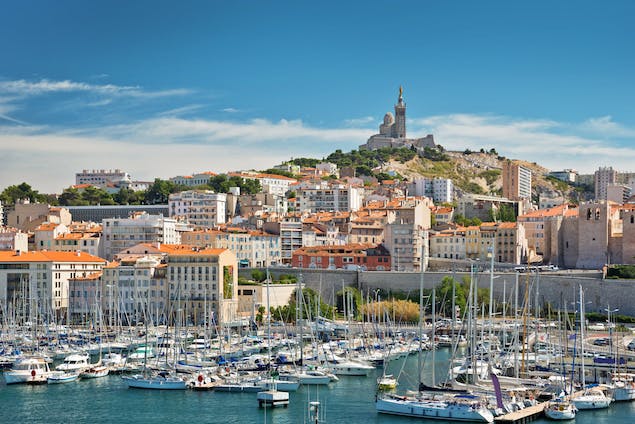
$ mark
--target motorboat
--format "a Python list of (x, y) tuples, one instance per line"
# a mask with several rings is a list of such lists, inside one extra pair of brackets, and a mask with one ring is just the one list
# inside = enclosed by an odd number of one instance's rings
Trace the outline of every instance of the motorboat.
[(397, 378), (390, 374), (386, 374), (388, 375), (383, 375), (378, 378), (377, 381), (377, 386), (378, 390), (393, 390), (397, 387), (398, 383)]
[(88, 353), (82, 353), (78, 354), (72, 354), (67, 356), (64, 360), (64, 362), (56, 367), (56, 370), (60, 371), (73, 372), (80, 372), (89, 367), (90, 367), (90, 358)]
[(47, 383), (47, 379), (51, 372), (48, 363), (44, 357), (24, 357), (16, 360), (10, 370), (5, 372), (4, 376), (6, 384), (16, 384), (20, 383), (37, 384), (43, 384)]

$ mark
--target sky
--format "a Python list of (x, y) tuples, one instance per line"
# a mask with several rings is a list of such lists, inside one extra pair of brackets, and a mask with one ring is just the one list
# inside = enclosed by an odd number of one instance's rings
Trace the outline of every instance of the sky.
[(347, 152), (365, 143), (397, 100), (399, 86), (403, 86), (409, 138), (433, 134), (437, 143), (449, 150), (495, 149), (501, 156), (535, 162), (551, 170), (574, 169), (587, 174), (604, 165), (622, 172), (635, 172), (635, 57), (633, 53), (635, 2), (629, 1), (415, 1), (192, 1), (69, 1), (27, 0), (5, 2), (0, 18), (0, 189), (26, 181), (42, 193), (60, 192), (75, 182), (75, 173), (85, 169), (123, 169), (135, 179), (145, 181), (205, 171), (221, 172), (246, 169), (265, 169), (295, 157), (325, 157), (337, 148)]

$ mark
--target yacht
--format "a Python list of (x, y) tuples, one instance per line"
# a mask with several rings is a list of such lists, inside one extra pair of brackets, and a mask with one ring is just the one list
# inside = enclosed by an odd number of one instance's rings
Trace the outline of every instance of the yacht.
[(567, 400), (561, 398), (557, 398), (547, 403), (544, 410), (544, 413), (547, 418), (554, 420), (570, 420), (575, 419), (576, 414), (577, 410), (576, 406), (571, 402)]
[(612, 375), (611, 380), (613, 388), (613, 397), (615, 401), (626, 401), (635, 400), (635, 374), (622, 372), (617, 372)]
[(125, 381), (129, 388), (161, 390), (185, 390), (187, 387), (186, 381), (179, 377), (172, 376), (167, 372), (160, 372), (155, 375), (149, 376), (138, 374), (136, 375), (121, 377)]
[(599, 409), (608, 408), (613, 399), (604, 392), (598, 385), (594, 387), (587, 387), (581, 395), (572, 399), (573, 403), (578, 410)]
[(449, 421), (460, 421), (481, 422), (490, 423), (494, 421), (494, 416), (486, 407), (486, 403), (479, 400), (478, 397), (470, 395), (430, 395), (421, 393), (416, 396), (404, 396), (389, 394), (381, 397), (377, 399), (376, 406), (377, 411), (381, 413), (429, 419), (437, 419)]
[(80, 372), (90, 367), (90, 361), (89, 354), (85, 353), (80, 354), (72, 354), (67, 356), (64, 360), (64, 362), (56, 367), (56, 370), (60, 371), (73, 372)]
[(6, 384), (28, 383), (29, 384), (42, 384), (47, 383), (47, 378), (51, 373), (47, 361), (42, 357), (24, 357), (15, 361), (11, 369), (5, 372), (4, 376)]

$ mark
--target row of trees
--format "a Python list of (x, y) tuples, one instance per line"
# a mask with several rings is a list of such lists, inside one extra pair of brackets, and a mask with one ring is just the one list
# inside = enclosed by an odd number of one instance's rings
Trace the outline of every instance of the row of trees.
[[(27, 199), (31, 202), (46, 203), (53, 205), (66, 206), (111, 205), (141, 205), (166, 204), (170, 194), (192, 189), (192, 187), (176, 184), (170, 181), (157, 178), (146, 191), (134, 191), (123, 187), (117, 192), (112, 194), (105, 190), (91, 186), (81, 189), (70, 187), (64, 190), (59, 196), (42, 194), (25, 182), (5, 188), (0, 195), (0, 200), (3, 205), (12, 205), (21, 199)], [(260, 192), (261, 188), (259, 181), (235, 176), (229, 176), (222, 174), (211, 178), (207, 184), (195, 187), (193, 189), (212, 190), (218, 193), (227, 193), (231, 187), (240, 187), (241, 193), (252, 194)]]
[[(381, 290), (375, 294), (376, 298), (372, 299), (363, 297), (361, 292), (352, 286), (336, 292), (335, 305), (331, 305), (324, 302), (316, 291), (310, 288), (302, 288), (302, 307), (298, 309), (296, 292), (294, 291), (287, 305), (270, 309), (273, 319), (288, 322), (295, 322), (297, 310), (301, 319), (314, 319), (319, 308), (320, 316), (332, 319), (337, 317), (346, 318), (342, 313), (346, 310), (356, 319), (363, 319), (370, 320), (374, 317), (389, 317), (397, 323), (416, 323), (419, 318), (419, 293), (392, 292)], [(455, 280), (449, 276), (445, 276), (436, 290), (436, 310), (439, 315), (452, 317), (452, 295), (454, 290), (455, 304), (461, 311), (465, 311), (468, 303), (470, 281), (469, 277), (464, 277), (462, 281)], [(489, 288), (477, 288), (477, 300), (479, 304), (489, 307)], [(428, 289), (422, 293), (425, 300), (425, 310), (429, 313), (431, 309), (430, 301), (432, 290)], [(261, 318), (264, 311), (260, 311)]]

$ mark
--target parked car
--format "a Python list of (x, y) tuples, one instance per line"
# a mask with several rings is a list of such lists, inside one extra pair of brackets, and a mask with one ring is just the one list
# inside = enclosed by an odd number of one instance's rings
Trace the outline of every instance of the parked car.
[(632, 351), (635, 350), (635, 339), (634, 339), (627, 345), (627, 349)]
[(593, 342), (594, 345), (599, 346), (606, 346), (610, 344), (610, 340), (607, 338), (596, 338)]

